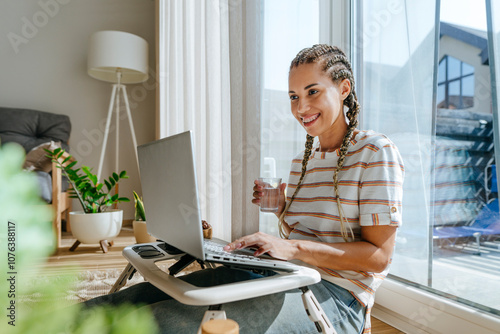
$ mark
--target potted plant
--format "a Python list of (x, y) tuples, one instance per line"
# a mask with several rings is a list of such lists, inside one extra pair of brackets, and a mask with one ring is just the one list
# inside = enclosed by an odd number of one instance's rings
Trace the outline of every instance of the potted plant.
[(63, 149), (59, 148), (52, 150), (46, 150), (49, 157), (62, 171), (71, 185), (70, 194), (70, 198), (77, 198), (82, 207), (83, 211), (70, 212), (70, 217), (72, 233), (77, 240), (69, 250), (74, 251), (80, 243), (99, 243), (104, 252), (107, 253), (107, 247), (112, 245), (112, 239), (118, 235), (122, 226), (123, 210), (110, 209), (111, 206), (120, 202), (130, 202), (129, 198), (125, 197), (119, 197), (118, 193), (111, 195), (111, 192), (120, 180), (129, 178), (125, 170), (118, 174), (115, 172), (106, 180), (102, 184), (98, 179), (96, 175), (92, 173), (92, 169), (86, 166), (80, 168), (76, 168), (77, 162), (72, 156)]
[(156, 238), (152, 237), (147, 231), (145, 212), (142, 198), (134, 191), (133, 192), (134, 199), (135, 205), (135, 218), (133, 222), (133, 229), (135, 238), (137, 243), (148, 243), (156, 241)]

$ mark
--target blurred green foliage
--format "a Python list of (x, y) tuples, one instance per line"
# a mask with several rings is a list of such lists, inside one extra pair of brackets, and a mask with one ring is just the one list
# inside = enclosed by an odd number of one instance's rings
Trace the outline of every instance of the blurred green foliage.
[(150, 310), (145, 308), (137, 309), (130, 305), (115, 307), (102, 307), (85, 310), (78, 304), (72, 305), (61, 296), (72, 287), (72, 279), (69, 275), (55, 279), (42, 279), (43, 273), (41, 266), (55, 249), (55, 236), (52, 229), (52, 212), (49, 206), (39, 199), (37, 181), (34, 174), (22, 170), (25, 154), (20, 146), (13, 144), (6, 144), (0, 148), (0, 309), (2, 310), (0, 318), (0, 333), (46, 334), (57, 333), (118, 333), (122, 334), (157, 333), (158, 329)]

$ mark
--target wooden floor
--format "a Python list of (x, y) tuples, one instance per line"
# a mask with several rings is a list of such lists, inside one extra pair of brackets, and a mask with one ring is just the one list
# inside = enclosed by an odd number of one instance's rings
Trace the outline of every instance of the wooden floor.
[[(109, 248), (108, 252), (104, 254), (98, 245), (86, 245), (82, 244), (74, 251), (70, 252), (69, 249), (75, 241), (72, 237), (70, 233), (63, 233), (62, 246), (57, 252), (50, 256), (46, 264), (44, 264), (44, 272), (50, 275), (53, 274), (68, 273), (68, 270), (76, 270), (74, 271), (89, 270), (122, 269), (128, 264), (121, 254), (124, 247), (136, 243), (131, 228), (124, 228), (117, 239), (115, 239), (113, 246)], [(404, 333), (377, 319), (372, 316), (372, 334), (391, 334)]]
[(117, 269), (125, 268), (128, 262), (122, 255), (122, 251), (125, 247), (135, 243), (135, 239), (131, 228), (123, 228), (119, 236), (114, 241), (114, 245), (108, 248), (108, 252), (104, 253), (98, 244), (80, 244), (75, 251), (68, 251), (76, 240), (72, 237), (71, 233), (63, 232), (62, 241), (62, 247), (57, 250), (53, 255), (49, 257), (48, 261), (44, 266), (47, 272), (57, 274), (63, 271), (67, 273), (68, 266), (74, 268), (73, 270), (94, 270)]

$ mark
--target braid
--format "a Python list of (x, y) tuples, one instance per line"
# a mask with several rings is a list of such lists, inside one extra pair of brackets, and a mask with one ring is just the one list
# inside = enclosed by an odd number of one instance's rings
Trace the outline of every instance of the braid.
[(314, 137), (307, 135), (306, 138), (305, 149), (303, 158), (302, 162), (302, 166), (301, 175), (295, 190), (290, 200), (286, 205), (285, 208), (280, 216), (279, 221), (279, 233), (281, 237), (286, 238), (288, 236), (283, 226), (284, 220), (285, 215), (294, 199), (301, 185), (306, 173), (308, 160), (311, 154), (314, 141)]
[(345, 222), (345, 216), (341, 204), (338, 187), (338, 174), (342, 168), (344, 164), (347, 154), (349, 145), (354, 131), (358, 123), (357, 117), (359, 112), (359, 105), (355, 95), (352, 91), (344, 101), (350, 99), (349, 110), (346, 114), (347, 118), (348, 116), (349, 123), (348, 127), (339, 151), (339, 156), (337, 164), (337, 168), (335, 169), (333, 177), (334, 187), (337, 205), (339, 210), (339, 214), (341, 227), (341, 234), (344, 240), (347, 242), (349, 237), (346, 226), (349, 228), (350, 236), (354, 241), (354, 234), (349, 224)]
[[(306, 49), (301, 50), (292, 61), (290, 66), (290, 70), (302, 64), (315, 63), (323, 64), (323, 71), (328, 74), (335, 83), (348, 79), (351, 84), (351, 91), (348, 96), (344, 99), (343, 104), (349, 109), (346, 113), (349, 123), (347, 130), (339, 150), (339, 156), (336, 168), (333, 175), (333, 181), (337, 206), (338, 206), (342, 237), (348, 243), (349, 237), (354, 241), (354, 234), (349, 224), (345, 220), (345, 216), (341, 204), (338, 187), (339, 180), (338, 175), (343, 167), (353, 133), (358, 124), (358, 116), (360, 108), (355, 91), (355, 85), (351, 66), (346, 56), (342, 50), (337, 47), (323, 44), (318, 44)], [(284, 218), (300, 187), (305, 175), (308, 160), (311, 153), (311, 148), (307, 149), (309, 144), (312, 148), (313, 138), (308, 135), (302, 165), (302, 173), (294, 193), (280, 217), (280, 235), (284, 236), (283, 226)], [(348, 227), (350, 232), (346, 232)]]

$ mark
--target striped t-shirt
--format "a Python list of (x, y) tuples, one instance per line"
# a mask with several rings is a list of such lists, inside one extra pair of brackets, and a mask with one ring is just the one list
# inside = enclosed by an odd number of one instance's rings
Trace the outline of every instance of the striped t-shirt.
[[(404, 170), (402, 159), (395, 145), (384, 135), (371, 131), (360, 131), (351, 141), (343, 168), (338, 174), (339, 184), (339, 193), (345, 220), (351, 225), (356, 241), (361, 239), (361, 226), (388, 225), (401, 226), (402, 193)], [(331, 243), (344, 242), (340, 232), (340, 221), (333, 183), (333, 174), (337, 165), (339, 149), (333, 152), (320, 152), (313, 149), (302, 184), (284, 219), (292, 229), (289, 238), (309, 240)], [(374, 302), (374, 293), (388, 273), (388, 267), (381, 273), (346, 270), (333, 270), (321, 267), (317, 268), (323, 278), (350, 291), (362, 304), (370, 309)], [(301, 174), (303, 152), (293, 159), (287, 193), (287, 201), (294, 192)]]

